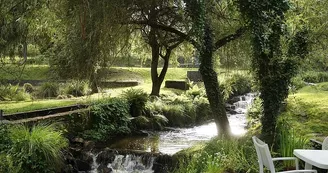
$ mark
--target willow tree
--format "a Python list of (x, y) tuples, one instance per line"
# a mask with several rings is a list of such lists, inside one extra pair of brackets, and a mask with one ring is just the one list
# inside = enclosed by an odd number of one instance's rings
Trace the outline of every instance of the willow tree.
[(103, 0), (85, 0), (81, 1), (77, 0), (71, 0), (67, 1), (61, 1), (61, 7), (57, 12), (59, 17), (65, 25), (64, 29), (61, 33), (63, 36), (59, 43), (55, 47), (51, 61), (51, 68), (57, 73), (60, 78), (71, 79), (88, 80), (93, 92), (97, 92), (97, 88), (100, 76), (99, 75), (99, 70), (103, 67), (107, 67), (111, 64), (112, 60), (123, 54), (126, 49), (130, 33), (129, 28), (124, 25), (120, 25), (125, 19), (125, 12), (123, 8), (121, 8), (121, 2), (115, 0), (110, 2)]
[[(0, 64), (1, 70), (7, 70), (6, 65), (15, 66), (15, 71), (20, 73), (15, 73), (11, 71), (5, 71), (13, 75), (15, 79), (19, 79), (21, 73), (25, 66), (24, 66), (27, 59), (27, 45), (33, 42), (34, 38), (31, 38), (34, 32), (35, 21), (34, 20), (38, 11), (44, 6), (45, 2), (44, 0), (26, 0), (22, 1), (8, 0), (0, 0)], [(22, 57), (18, 59), (16, 57)], [(20, 71), (16, 69), (22, 70)]]

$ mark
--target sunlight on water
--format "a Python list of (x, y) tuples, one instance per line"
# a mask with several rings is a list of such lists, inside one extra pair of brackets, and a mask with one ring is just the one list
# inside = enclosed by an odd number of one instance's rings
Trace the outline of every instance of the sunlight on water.
[[(108, 146), (109, 148), (118, 149), (123, 149), (140, 150), (150, 152), (159, 152), (171, 155), (177, 152), (192, 146), (200, 142), (204, 142), (208, 141), (215, 136), (217, 136), (217, 130), (215, 122), (211, 122), (200, 126), (196, 126), (192, 128), (172, 128), (168, 131), (155, 132), (149, 132), (151, 135), (144, 137), (137, 136), (127, 137), (117, 140), (113, 143)], [(114, 173), (153, 173), (152, 167), (154, 159), (150, 159), (149, 163), (143, 163), (141, 158), (137, 156), (127, 155), (128, 156), (116, 155), (115, 160), (106, 167), (110, 168)], [(238, 136), (244, 135), (246, 132), (246, 125), (247, 121), (245, 116), (248, 106), (252, 103), (254, 96), (253, 94), (248, 94), (248, 95), (240, 97), (240, 100), (232, 105), (235, 107), (233, 114), (228, 114), (228, 117), (232, 133)], [(98, 172), (96, 168), (100, 165), (95, 163), (96, 156), (94, 156), (94, 163), (92, 166), (93, 171), (90, 172), (94, 173)]]

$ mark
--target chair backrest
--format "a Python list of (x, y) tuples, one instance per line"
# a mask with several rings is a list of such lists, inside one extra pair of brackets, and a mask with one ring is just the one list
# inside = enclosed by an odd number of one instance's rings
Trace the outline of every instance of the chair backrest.
[(322, 150), (328, 150), (328, 137), (326, 137), (323, 142), (322, 145)]
[(255, 146), (255, 147), (259, 161), (260, 172), (258, 173), (263, 173), (263, 166), (267, 167), (271, 172), (271, 173), (275, 173), (275, 170), (273, 162), (270, 151), (268, 145), (256, 137), (254, 136), (253, 135), (252, 139)]

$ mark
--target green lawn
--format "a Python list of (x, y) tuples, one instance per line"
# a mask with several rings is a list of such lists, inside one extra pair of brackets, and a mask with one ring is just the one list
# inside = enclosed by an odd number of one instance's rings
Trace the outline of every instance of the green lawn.
[(314, 137), (318, 135), (321, 136), (328, 136), (328, 83), (321, 83), (315, 86), (307, 86), (301, 89), (295, 94), (290, 94), (288, 99), (287, 110), (282, 117), (285, 118), (290, 119), (291, 126), (292, 126), (297, 134), (301, 135), (305, 135), (310, 137)]
[[(107, 96), (116, 97), (120, 95), (124, 90), (131, 88), (132, 87), (126, 87), (124, 88), (116, 88), (104, 89), (104, 93), (96, 94), (89, 96), (72, 99), (65, 99), (61, 100), (57, 99), (42, 100), (23, 102), (0, 102), (0, 109), (4, 110), (5, 114), (9, 114), (19, 112), (29, 111), (48, 108), (71, 105), (82, 103), (89, 103), (95, 100), (100, 99)], [(105, 78), (110, 81), (138, 80), (142, 82), (140, 85), (133, 88), (142, 88), (145, 92), (150, 93), (152, 88), (150, 73), (150, 68), (142, 68), (116, 67), (109, 70), (105, 72)], [(45, 65), (27, 65), (22, 75), (22, 80), (46, 80), (49, 72), (49, 67)], [(186, 79), (188, 70), (199, 70), (196, 68), (169, 68), (167, 72), (165, 80), (173, 79), (180, 80)], [(219, 79), (224, 80), (228, 76), (234, 73), (247, 73), (246, 71), (230, 70), (219, 70)], [(164, 88), (165, 82), (163, 82), (161, 92), (161, 94), (165, 94), (168, 95), (174, 93), (179, 94), (185, 91), (166, 88)], [(2, 70), (0, 70), (0, 74), (2, 79), (14, 79), (13, 76), (6, 73)], [(15, 67), (10, 67), (10, 70), (15, 71)], [(158, 69), (159, 74), (161, 69)]]
[(47, 79), (49, 71), (49, 66), (45, 65), (26, 65), (25, 67), (21, 66), (10, 66), (6, 65), (8, 66), (2, 67), (0, 69), (0, 79), (4, 79), (9, 80), (17, 79), (20, 77), (21, 80), (43, 80)]

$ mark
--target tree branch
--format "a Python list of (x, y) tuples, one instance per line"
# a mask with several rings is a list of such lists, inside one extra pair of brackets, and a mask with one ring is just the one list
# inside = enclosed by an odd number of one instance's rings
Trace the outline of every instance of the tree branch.
[(215, 51), (221, 47), (225, 45), (231, 41), (232, 41), (240, 37), (246, 32), (246, 28), (244, 27), (239, 28), (235, 33), (234, 33), (227, 36), (223, 38), (222, 38), (216, 42), (213, 49), (215, 50), (213, 51)]
[(183, 32), (171, 27), (148, 21), (128, 21), (128, 22), (124, 24), (129, 24), (146, 25), (151, 26), (151, 27), (165, 31), (173, 33), (177, 35), (183, 39), (190, 42), (192, 44), (197, 48), (201, 47), (200, 46), (198, 43), (187, 34), (183, 33)]

